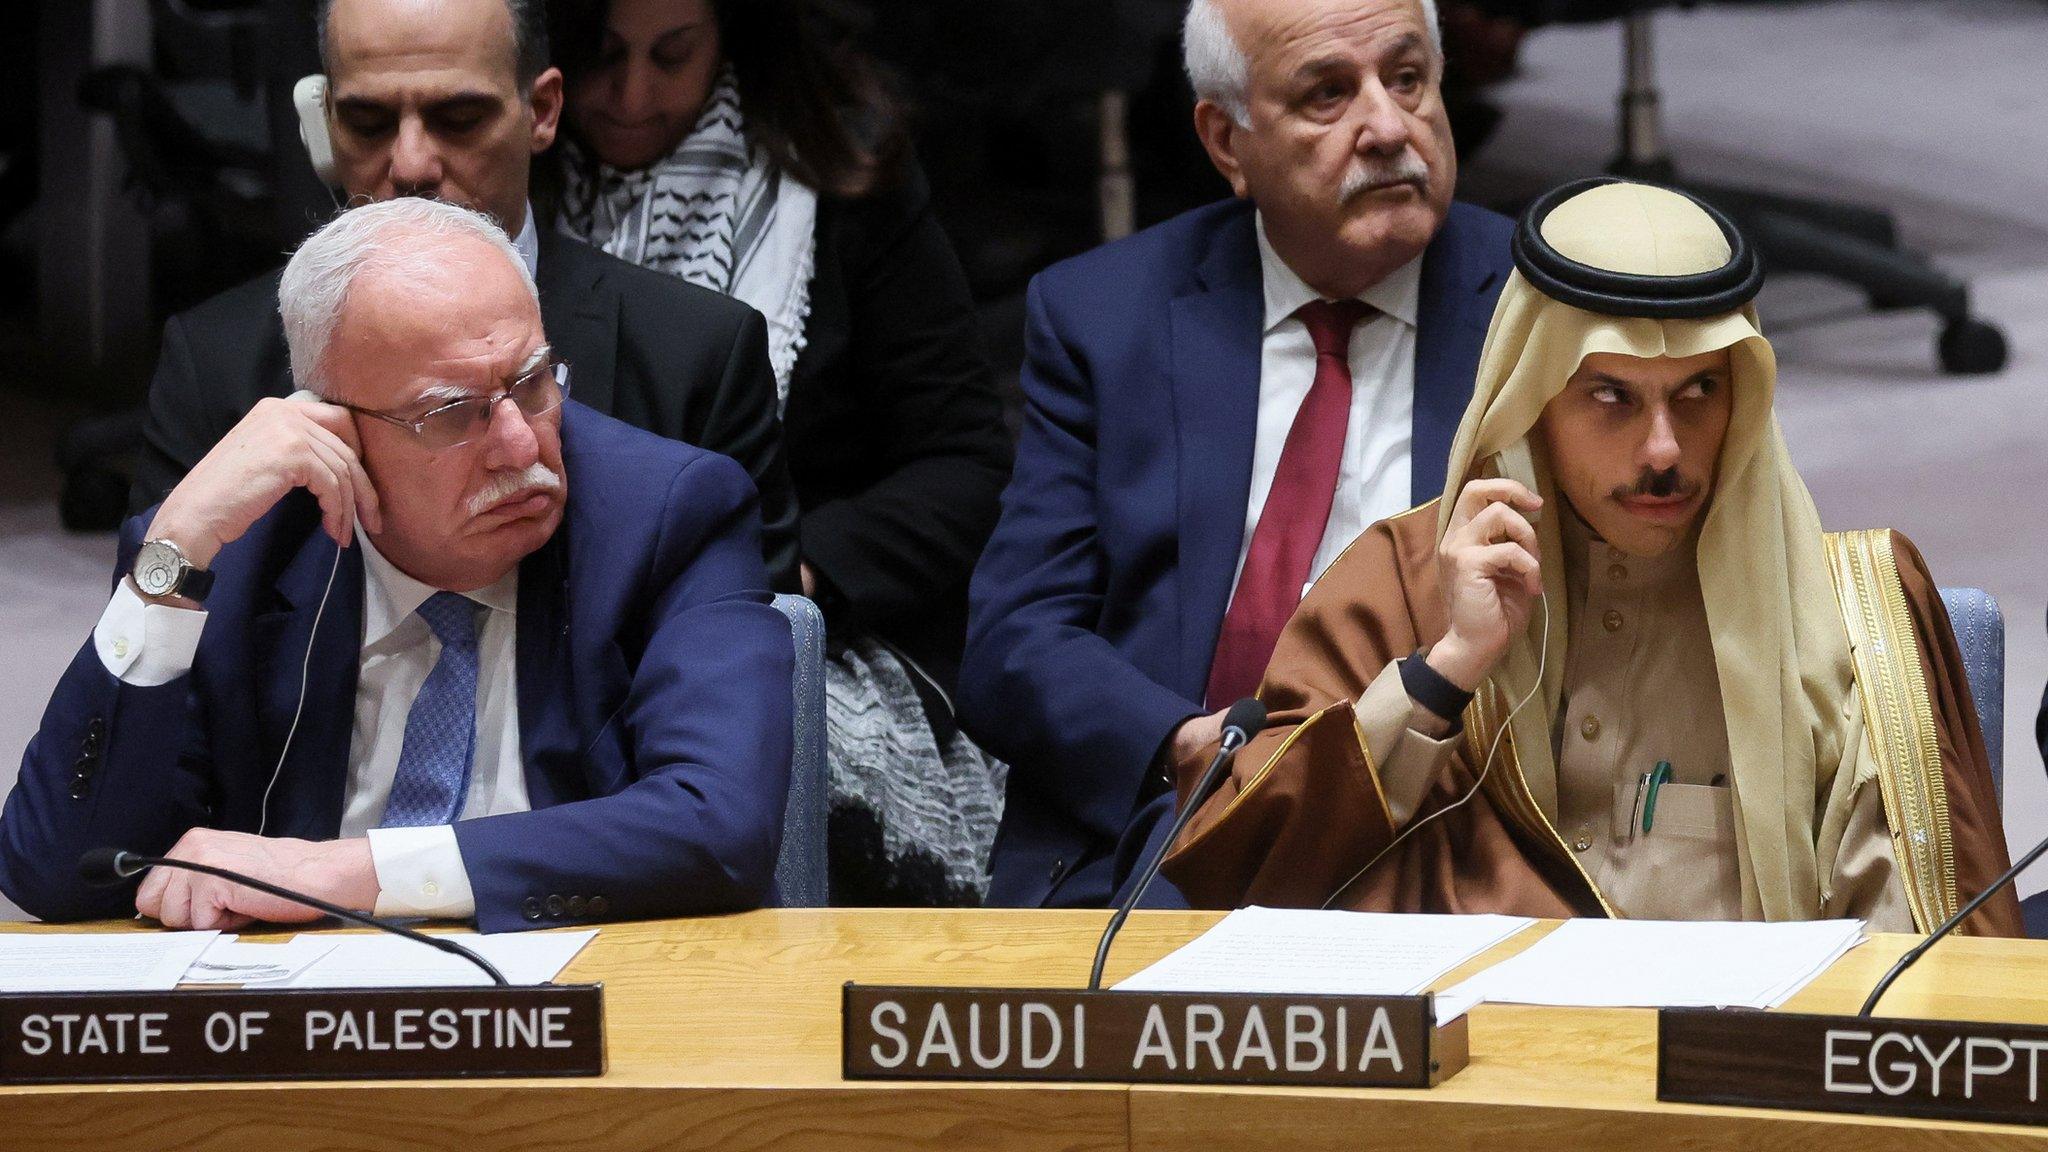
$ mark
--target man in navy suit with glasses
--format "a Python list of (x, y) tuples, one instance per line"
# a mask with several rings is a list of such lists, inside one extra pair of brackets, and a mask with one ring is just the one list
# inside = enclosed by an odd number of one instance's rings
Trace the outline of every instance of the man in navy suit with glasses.
[(221, 928), (318, 917), (314, 910), (211, 877), (161, 868), (127, 889), (89, 889), (76, 875), (79, 855), (101, 845), (210, 863), (378, 915), (472, 918), (486, 931), (754, 908), (770, 899), (791, 759), (791, 641), (766, 587), (756, 490), (733, 460), (629, 427), (567, 400), (572, 372), (547, 343), (532, 277), (509, 238), (485, 216), (445, 203), (405, 197), (348, 211), (310, 238), (285, 268), (278, 295), (297, 396), (262, 400), (162, 501), (123, 530), (116, 589), (94, 632), (61, 680), (0, 819), (0, 890), (45, 919), (105, 918), (138, 911), (171, 927)]

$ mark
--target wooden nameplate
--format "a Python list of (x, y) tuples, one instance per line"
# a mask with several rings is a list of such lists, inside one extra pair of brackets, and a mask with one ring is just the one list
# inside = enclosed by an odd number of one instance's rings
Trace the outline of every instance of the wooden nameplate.
[(1740, 1009), (1662, 1009), (1659, 1014), (1658, 1100), (1668, 1101), (2037, 1125), (2048, 1124), (2048, 1026), (1782, 1013)]
[(1430, 995), (1380, 997), (845, 985), (843, 999), (843, 1075), (850, 1080), (1017, 1080), (1430, 1088), (1464, 1068), (1468, 1058), (1468, 1025), (1463, 1015), (1439, 1028)]
[(602, 984), (491, 987), (232, 990), (0, 995), (0, 1084), (184, 1081), (599, 1076), (605, 1071)]

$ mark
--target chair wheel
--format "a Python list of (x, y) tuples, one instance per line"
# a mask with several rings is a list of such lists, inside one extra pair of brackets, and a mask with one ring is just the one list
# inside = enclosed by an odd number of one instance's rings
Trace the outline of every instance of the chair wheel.
[(2007, 343), (2001, 331), (1993, 325), (1978, 319), (1967, 318), (1950, 322), (1940, 335), (1937, 346), (1940, 364), (1946, 373), (1958, 375), (1974, 375), (1996, 373), (2004, 368), (2008, 359)]

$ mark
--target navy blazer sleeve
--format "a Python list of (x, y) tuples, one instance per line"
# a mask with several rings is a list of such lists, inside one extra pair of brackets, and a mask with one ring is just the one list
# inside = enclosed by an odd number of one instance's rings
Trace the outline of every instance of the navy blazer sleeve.
[(970, 731), (999, 757), (1045, 777), (1021, 782), (1104, 838), (1120, 836), (1141, 798), (1145, 773), (1174, 727), (1203, 709), (1142, 673), (1095, 630), (1104, 608), (1107, 578), (1096, 513), (1095, 388), (1114, 386), (1114, 381), (1097, 381), (1053, 314), (1040, 277), (1027, 292), (1026, 359), (1021, 379), (1027, 405), (1012, 480), (1004, 493), (1001, 519), (973, 577), (969, 634), (960, 683), (960, 705)]
[[(93, 889), (77, 878), (78, 857), (89, 848), (112, 846), (147, 854), (161, 854), (190, 828), (207, 824), (212, 807), (213, 776), (191, 674), (154, 688), (127, 685), (106, 670), (89, 635), (58, 683), (37, 732), (24, 753), (18, 782), (0, 815), (0, 888), (24, 910), (49, 921), (132, 916), (134, 885)], [(129, 570), (147, 518), (135, 517), (122, 529), (117, 573)]]
[(554, 895), (605, 898), (607, 919), (657, 918), (757, 908), (770, 898), (789, 782), (793, 726), (793, 648), (786, 619), (769, 603), (760, 551), (754, 488), (737, 463), (708, 453), (697, 455), (675, 475), (659, 513), (662, 530), (639, 596), (645, 619), (619, 647), (640, 652), (625, 702), (608, 724), (619, 726), (630, 754), (629, 780), (611, 794), (533, 811), (461, 821), (453, 826), (475, 897), (477, 925), (485, 933), (535, 927), (522, 911), (525, 901)]

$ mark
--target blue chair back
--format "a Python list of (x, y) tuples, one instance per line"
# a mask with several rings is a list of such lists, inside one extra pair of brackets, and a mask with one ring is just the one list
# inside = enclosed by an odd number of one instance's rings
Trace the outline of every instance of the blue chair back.
[(773, 605), (788, 618), (795, 650), (794, 689), (795, 720), (790, 792), (786, 806), (783, 841), (775, 872), (782, 907), (825, 907), (829, 902), (827, 835), (829, 811), (825, 737), (825, 625), (815, 603), (799, 595), (777, 594)]
[(1973, 588), (1943, 588), (1939, 591), (1949, 614), (1963, 658), (1967, 680), (1976, 706), (1996, 793), (2002, 810), (2003, 794), (2003, 753), (2005, 626), (1997, 601), (1984, 590)]

